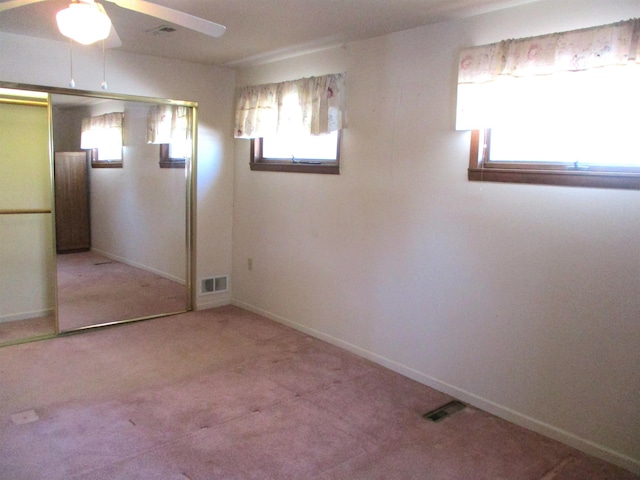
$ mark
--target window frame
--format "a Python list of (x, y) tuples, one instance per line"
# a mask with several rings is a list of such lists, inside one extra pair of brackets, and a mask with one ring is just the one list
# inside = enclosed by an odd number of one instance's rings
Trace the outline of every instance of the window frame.
[(567, 186), (625, 189), (640, 189), (640, 167), (618, 167), (585, 165), (566, 163), (509, 162), (490, 161), (490, 145), (491, 133), (490, 129), (471, 130), (470, 152), (468, 174), (468, 181), (479, 181)]
[(88, 149), (90, 153), (91, 167), (94, 168), (123, 168), (123, 158), (110, 160), (111, 159), (107, 159), (103, 160), (99, 158), (99, 150), (97, 147), (95, 148)]
[(174, 158), (170, 157), (170, 143), (161, 143), (159, 151), (159, 168), (185, 168), (186, 162), (186, 158)]
[(263, 157), (263, 137), (251, 139), (250, 154), (250, 170), (255, 171), (288, 172), (299, 173), (329, 174), (338, 175), (340, 172), (340, 156), (341, 132), (339, 129), (337, 133), (336, 157), (336, 161), (331, 161), (311, 159), (304, 159), (297, 161), (285, 158), (272, 159)]

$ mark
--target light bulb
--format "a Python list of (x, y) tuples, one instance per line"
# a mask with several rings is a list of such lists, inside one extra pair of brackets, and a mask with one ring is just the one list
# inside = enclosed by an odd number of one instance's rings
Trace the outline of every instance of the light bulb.
[(81, 44), (88, 45), (108, 37), (111, 27), (111, 21), (99, 4), (71, 3), (68, 8), (58, 12), (56, 16), (58, 27), (61, 33), (66, 36)]

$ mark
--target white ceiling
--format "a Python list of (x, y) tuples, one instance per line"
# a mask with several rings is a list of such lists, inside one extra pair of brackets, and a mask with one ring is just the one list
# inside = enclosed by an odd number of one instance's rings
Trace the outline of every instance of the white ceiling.
[[(169, 23), (122, 8), (108, 2), (102, 3), (111, 19), (122, 42), (120, 50), (170, 58), (177, 58), (206, 64), (239, 66), (262, 62), (350, 41), (369, 38), (450, 19), (474, 15), (539, 0), (150, 0), (153, 2), (225, 25), (227, 30), (223, 37), (215, 39), (180, 27), (173, 33), (156, 35), (146, 32)], [(69, 0), (47, 0), (0, 13), (0, 31), (62, 41), (67, 40), (58, 32), (54, 14), (68, 5)]]

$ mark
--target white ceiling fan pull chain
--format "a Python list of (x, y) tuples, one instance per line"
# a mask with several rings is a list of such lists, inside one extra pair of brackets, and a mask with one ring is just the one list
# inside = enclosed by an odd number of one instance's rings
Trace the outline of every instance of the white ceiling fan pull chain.
[(103, 63), (103, 80), (101, 84), (101, 88), (106, 91), (108, 87), (106, 80), (106, 55), (105, 44), (105, 40), (103, 40), (102, 43)]
[(76, 85), (73, 76), (73, 40), (69, 38), (70, 52), (70, 76), (69, 87), (74, 89)]

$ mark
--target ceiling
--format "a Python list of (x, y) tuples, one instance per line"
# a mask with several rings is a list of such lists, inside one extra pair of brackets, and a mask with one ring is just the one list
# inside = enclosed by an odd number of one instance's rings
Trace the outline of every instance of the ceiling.
[[(164, 25), (172, 25), (152, 17), (121, 8), (110, 2), (102, 2), (122, 42), (121, 50), (169, 58), (175, 58), (213, 65), (240, 66), (255, 64), (340, 44), (345, 42), (370, 38), (445, 20), (469, 16), (536, 1), (532, 0), (150, 0), (156, 3), (225, 25), (228, 31), (220, 38), (214, 38), (179, 27), (172, 33), (154, 34), (148, 32)], [(55, 20), (56, 12), (67, 7), (69, 0), (47, 0), (42, 2), (0, 12), (0, 31), (61, 41), (67, 40), (58, 32)]]

